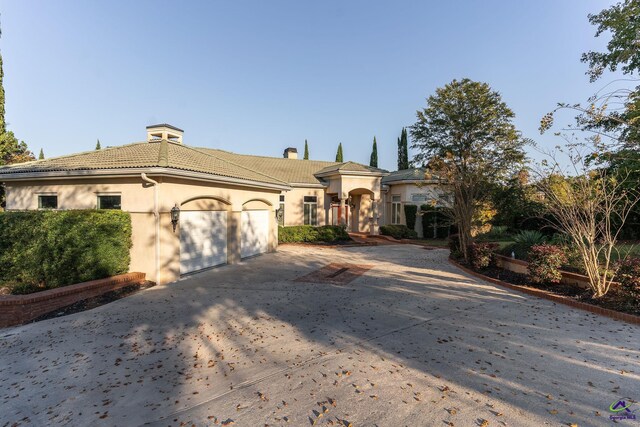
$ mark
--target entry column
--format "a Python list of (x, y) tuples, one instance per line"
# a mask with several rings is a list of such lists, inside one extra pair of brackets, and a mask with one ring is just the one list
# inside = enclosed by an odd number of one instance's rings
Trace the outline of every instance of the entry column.
[(371, 217), (369, 218), (370, 222), (370, 230), (369, 235), (379, 235), (378, 212), (378, 203), (374, 196), (375, 195), (371, 195)]
[(242, 211), (228, 211), (227, 232), (227, 260), (228, 264), (238, 264), (241, 260), (241, 248), (242, 232), (241, 228), (242, 216)]

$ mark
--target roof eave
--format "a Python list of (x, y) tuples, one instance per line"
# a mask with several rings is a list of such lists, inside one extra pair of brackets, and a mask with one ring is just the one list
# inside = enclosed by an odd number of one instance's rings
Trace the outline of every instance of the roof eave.
[(382, 172), (364, 171), (352, 171), (332, 170), (334, 171), (320, 172), (313, 175), (316, 177), (327, 177), (339, 175), (343, 176), (344, 175), (367, 176), (378, 177), (382, 177), (388, 175), (389, 173)]
[(278, 190), (290, 190), (291, 186), (284, 184), (270, 183), (203, 173), (169, 168), (153, 167), (146, 168), (122, 168), (87, 170), (59, 171), (49, 171), (0, 174), (0, 182), (30, 181), (35, 179), (50, 180), (64, 178), (71, 178), (80, 179), (100, 177), (107, 178), (117, 178), (136, 177), (142, 173), (157, 176), (167, 176), (192, 179), (210, 182), (229, 184), (235, 185)]
[(405, 184), (442, 184), (442, 182), (438, 180), (421, 180), (418, 179), (414, 180), (397, 180), (385, 181), (382, 183), (386, 185)]

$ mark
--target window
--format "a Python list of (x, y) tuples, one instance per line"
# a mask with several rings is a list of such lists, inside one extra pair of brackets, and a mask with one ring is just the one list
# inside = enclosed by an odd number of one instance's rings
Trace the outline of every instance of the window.
[(278, 218), (278, 223), (280, 226), (284, 226), (284, 222), (285, 204), (285, 196), (280, 194), (279, 199), (280, 203), (279, 204)]
[(317, 226), (317, 196), (304, 196), (303, 202), (304, 210), (304, 225), (310, 225)]
[(391, 223), (394, 224), (400, 224), (401, 220), (401, 196), (397, 195), (393, 195), (392, 198), (392, 202)]
[(57, 209), (58, 207), (58, 200), (57, 195), (38, 195), (38, 208), (41, 209)]
[(117, 210), (121, 209), (121, 195), (98, 195), (98, 199), (97, 206), (98, 209), (117, 209)]

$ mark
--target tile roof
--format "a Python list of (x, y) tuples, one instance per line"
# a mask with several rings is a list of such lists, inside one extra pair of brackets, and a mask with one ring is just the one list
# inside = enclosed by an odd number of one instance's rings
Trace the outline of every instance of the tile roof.
[(386, 173), (386, 171), (352, 162), (341, 163), (324, 161), (280, 158), (238, 154), (216, 149), (192, 147), (169, 141), (143, 142), (74, 154), (60, 157), (0, 167), (0, 174), (6, 177), (23, 173), (89, 171), (94, 170), (162, 167), (209, 174), (213, 175), (280, 185), (299, 184), (325, 184), (321, 178), (317, 178), (315, 174), (335, 171), (348, 172), (371, 172)]
[[(392, 183), (393, 182), (411, 180), (409, 181), (422, 180), (426, 180), (425, 175), (427, 172), (427, 168), (410, 168), (412, 169), (397, 170), (399, 171), (392, 172), (388, 175), (382, 178), (382, 184)], [(437, 178), (434, 174), (433, 179), (437, 180)]]
[(69, 171), (81, 171), (107, 169), (118, 169), (160, 167), (203, 173), (219, 176), (280, 185), (288, 185), (285, 181), (243, 166), (217, 156), (213, 153), (205, 153), (200, 150), (176, 143), (163, 141), (159, 142), (146, 142), (86, 152), (54, 158), (11, 165), (0, 167), (0, 175), (11, 174)]
[(382, 169), (371, 167), (360, 164), (353, 162), (350, 161), (342, 163), (336, 163), (320, 170), (315, 173), (322, 174), (332, 172), (366, 172), (386, 174), (388, 172)]
[(216, 149), (204, 148), (200, 148), (199, 150), (228, 160), (248, 168), (255, 170), (261, 170), (276, 178), (291, 184), (318, 184), (323, 182), (314, 176), (318, 171), (331, 166), (340, 165), (340, 163), (324, 161), (280, 158), (260, 156), (238, 154)]

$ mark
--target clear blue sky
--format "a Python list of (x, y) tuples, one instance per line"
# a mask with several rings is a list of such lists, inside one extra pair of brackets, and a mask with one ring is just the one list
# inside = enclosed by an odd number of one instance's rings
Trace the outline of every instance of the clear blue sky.
[(582, 102), (603, 84), (589, 84), (580, 56), (583, 51), (603, 48), (607, 38), (593, 38), (595, 30), (587, 21), (587, 13), (595, 13), (615, 2), (590, 0), (482, 1), (252, 1), (164, 1), (65, 1), (1, 0), (0, 5), (2, 35), (0, 48), (4, 61), (7, 121), (9, 128), (36, 153), (43, 148), (47, 157), (93, 149), (98, 137), (104, 147), (144, 140), (146, 125), (164, 121), (185, 129), (185, 144), (218, 148), (242, 153), (278, 156), (290, 145), (301, 151), (308, 138), (312, 159), (334, 160), (338, 142), (342, 142), (346, 159), (368, 164), (373, 135), (377, 137), (381, 168), (396, 169), (396, 141), (402, 127), (414, 124), (416, 110), (425, 105), (425, 98), (452, 79), (465, 77), (489, 83), (516, 113), (516, 125), (527, 136), (548, 147), (562, 142), (551, 135), (538, 136), (539, 119), (560, 101)]

